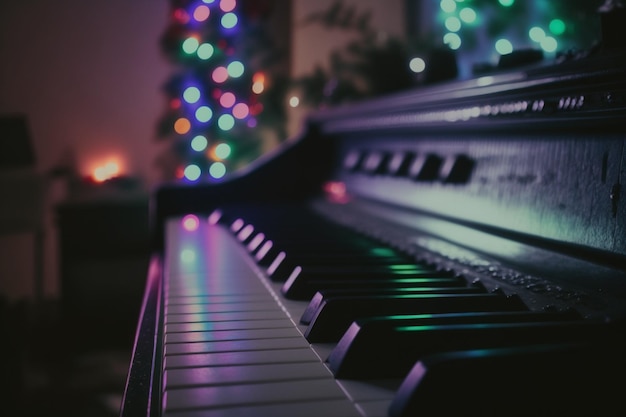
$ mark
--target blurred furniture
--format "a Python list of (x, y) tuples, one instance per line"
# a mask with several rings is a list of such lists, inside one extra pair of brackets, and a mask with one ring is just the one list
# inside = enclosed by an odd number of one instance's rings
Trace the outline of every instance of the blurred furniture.
[(130, 344), (139, 310), (144, 283), (143, 276), (148, 264), (149, 238), (148, 225), (148, 197), (135, 190), (116, 189), (115, 184), (93, 184), (80, 192), (71, 193), (67, 200), (57, 206), (56, 211), (59, 232), (61, 300), (63, 317), (70, 329), (78, 325), (82, 329), (79, 337), (87, 345), (98, 342)]
[(44, 244), (44, 215), (45, 177), (35, 170), (35, 157), (31, 142), (26, 115), (0, 115), (0, 235), (6, 235), (22, 233), (33, 233), (34, 285), (34, 296), (36, 304), (42, 300), (44, 291), (43, 274)]

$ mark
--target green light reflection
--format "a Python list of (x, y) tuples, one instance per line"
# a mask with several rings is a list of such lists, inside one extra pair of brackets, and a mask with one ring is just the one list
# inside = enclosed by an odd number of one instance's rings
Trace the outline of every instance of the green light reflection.
[(388, 248), (381, 247), (371, 248), (370, 252), (372, 255), (384, 257), (387, 256), (398, 256), (397, 252), (392, 249)]

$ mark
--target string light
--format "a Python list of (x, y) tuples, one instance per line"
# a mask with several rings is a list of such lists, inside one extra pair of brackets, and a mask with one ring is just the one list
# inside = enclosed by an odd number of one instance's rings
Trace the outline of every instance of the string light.
[(564, 22), (560, 19), (554, 19), (550, 21), (549, 25), (549, 29), (551, 33), (558, 36), (558, 35), (562, 35), (565, 31), (566, 30), (566, 26)]
[(241, 62), (237, 61), (233, 61), (228, 65), (227, 70), (228, 75), (234, 78), (238, 78), (242, 76), (244, 72), (244, 66)]
[(202, 135), (197, 135), (192, 139), (191, 143), (191, 147), (194, 151), (198, 152), (202, 152), (206, 149), (208, 145), (208, 141), (206, 137)]
[(228, 114), (223, 114), (225, 115), (221, 115), (218, 119), (218, 125), (220, 129), (224, 131), (228, 131), (232, 129), (234, 127), (235, 121), (235, 120), (232, 115)]
[(542, 28), (535, 26), (536, 27), (532, 27), (529, 31), (529, 35), (530, 39), (536, 42), (541, 42), (546, 36), (545, 32)]
[(410, 70), (416, 73), (420, 73), (424, 71), (426, 67), (426, 63), (423, 58), (417, 57), (413, 57), (415, 58), (412, 58), (409, 64)]
[[(237, 49), (245, 42), (238, 35), (247, 28), (239, 27), (241, 17), (237, 7), (244, 7), (236, 0), (194, 0), (172, 10), (173, 19), (171, 35), (180, 43), (172, 43), (175, 48), (173, 56), (188, 71), (181, 75), (188, 85), (173, 84), (173, 94), (178, 96), (171, 99), (168, 111), (175, 113), (173, 131), (189, 140), (185, 155), (193, 158), (194, 162), (181, 164), (174, 172), (176, 178), (187, 181), (197, 181), (208, 174), (210, 178), (218, 179), (224, 176), (228, 168), (226, 159), (231, 157), (232, 149), (230, 143), (222, 142), (212, 146), (216, 139), (214, 135), (228, 135), (229, 140), (238, 136), (240, 127), (256, 127), (259, 116), (263, 110), (263, 103), (256, 95), (267, 91), (269, 81), (262, 72), (247, 74), (250, 69), (244, 57), (246, 51)], [(299, 105), (298, 97), (293, 96), (289, 105)], [(206, 158), (203, 163), (199, 158)]]
[(201, 123), (205, 123), (211, 120), (213, 115), (213, 112), (210, 107), (206, 106), (201, 106), (196, 110), (195, 115), (196, 119)]
[(178, 98), (174, 98), (170, 100), (170, 108), (175, 110), (180, 108), (182, 104), (181, 100)]
[(461, 39), (459, 35), (455, 33), (446, 33), (443, 38), (443, 42), (451, 49), (455, 50), (460, 48), (462, 43)]
[(476, 13), (473, 9), (469, 7), (465, 7), (459, 12), (459, 16), (462, 21), (466, 23), (473, 23), (475, 22), (477, 18), (477, 14)]
[(191, 86), (185, 89), (183, 93), (183, 97), (186, 102), (191, 104), (195, 103), (199, 101), (201, 95), (200, 90), (196, 87)]
[(186, 118), (182, 117), (182, 118), (177, 119), (174, 124), (174, 128), (175, 132), (181, 135), (183, 135), (189, 132), (191, 128), (191, 124), (189, 120)]
[(509, 40), (505, 39), (500, 39), (496, 41), (495, 46), (496, 51), (501, 55), (504, 55), (509, 54), (513, 52), (513, 46), (511, 42)]
[(212, 76), (213, 81), (217, 83), (221, 83), (225, 82), (228, 78), (228, 72), (226, 68), (222, 66), (218, 67), (213, 71)]
[(234, 94), (230, 92), (225, 92), (220, 98), (220, 104), (225, 108), (229, 108), (233, 107), (236, 101), (236, 98)]
[(202, 22), (207, 20), (209, 18), (210, 14), (210, 10), (208, 6), (204, 5), (199, 5), (194, 11), (193, 15), (194, 19), (198, 22)]
[(440, 2), (440, 6), (441, 10), (447, 13), (451, 13), (455, 11), (457, 6), (455, 1), (453, 0), (443, 0)]
[(188, 13), (183, 9), (178, 8), (174, 11), (173, 15), (174, 19), (179, 21), (179, 22), (183, 24), (187, 24), (188, 23), (190, 18), (189, 17)]
[(265, 87), (265, 76), (262, 72), (258, 72), (253, 75), (253, 80), (252, 78), (253, 83), (252, 88), (253, 93), (258, 94), (260, 94), (264, 91)]
[(224, 12), (230, 12), (234, 10), (236, 6), (236, 1), (234, 0), (221, 0), (220, 3), (220, 9)]
[(247, 104), (243, 103), (238, 103), (234, 105), (232, 112), (234, 117), (238, 119), (242, 119), (246, 118), (249, 114), (249, 108)]
[(219, 179), (224, 177), (226, 173), (226, 166), (221, 162), (215, 162), (210, 165), (209, 170), (209, 174), (215, 179)]
[(545, 37), (545, 38), (541, 40), (540, 45), (543, 50), (550, 53), (556, 51), (558, 47), (558, 43), (556, 39), (552, 37), (548, 36)]
[(452, 32), (458, 32), (461, 28), (461, 23), (460, 19), (454, 16), (450, 16), (445, 20), (444, 24), (447, 29)]
[(238, 20), (237, 16), (233, 13), (227, 13), (222, 16), (221, 22), (222, 26), (226, 29), (230, 29), (234, 28), (237, 24)]
[(209, 43), (202, 43), (197, 49), (197, 56), (202, 60), (207, 60), (211, 58), (213, 56), (214, 52), (214, 47)]
[(199, 42), (197, 38), (195, 37), (189, 37), (183, 41), (182, 46), (183, 51), (188, 54), (192, 54), (196, 52), (199, 46)]
[(231, 154), (232, 150), (231, 146), (225, 143), (219, 143), (215, 148), (215, 156), (220, 159), (227, 159)]
[(184, 170), (184, 177), (191, 181), (195, 181), (199, 179), (201, 175), (201, 171), (200, 167), (194, 164), (189, 164), (191, 165), (186, 166)]

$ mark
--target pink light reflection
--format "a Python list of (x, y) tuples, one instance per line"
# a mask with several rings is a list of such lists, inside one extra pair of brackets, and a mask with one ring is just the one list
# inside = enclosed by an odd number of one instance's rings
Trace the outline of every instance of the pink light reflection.
[(199, 226), (199, 220), (197, 216), (195, 215), (190, 214), (183, 217), (182, 222), (183, 228), (187, 231), (191, 232), (197, 230)]

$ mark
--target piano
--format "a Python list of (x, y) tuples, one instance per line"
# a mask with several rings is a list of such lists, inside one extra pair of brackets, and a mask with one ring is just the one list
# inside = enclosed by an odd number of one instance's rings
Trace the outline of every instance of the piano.
[(120, 416), (208, 417), (489, 416), (626, 416), (626, 203), (622, 186), (626, 180), (626, 55), (623, 48), (608, 48), (583, 58), (434, 85), (310, 114), (300, 136), (223, 181), (192, 185), (164, 185), (154, 192), (151, 209), (154, 247)]

